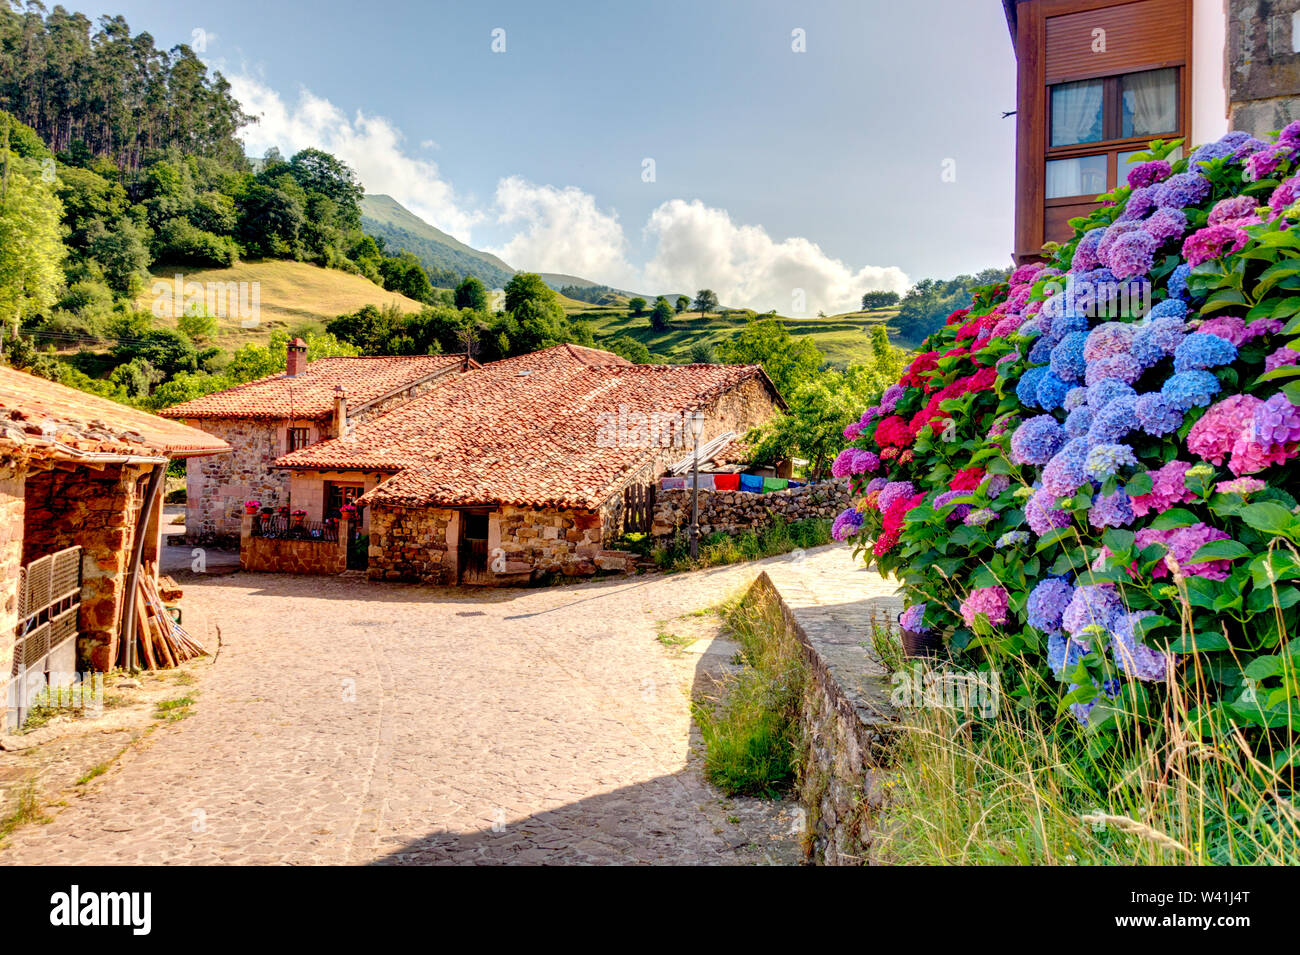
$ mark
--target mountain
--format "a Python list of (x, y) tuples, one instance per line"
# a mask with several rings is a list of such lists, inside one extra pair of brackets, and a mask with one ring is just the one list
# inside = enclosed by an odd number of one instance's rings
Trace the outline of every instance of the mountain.
[[(472, 248), (424, 221), (387, 194), (366, 194), (362, 200), (362, 227), (365, 232), (384, 239), (390, 253), (400, 250), (410, 251), (425, 267), (436, 286), (447, 287), (458, 283), (467, 274), (473, 274), (489, 288), (502, 288), (516, 271), (496, 256)], [(454, 283), (448, 273), (455, 273)]]

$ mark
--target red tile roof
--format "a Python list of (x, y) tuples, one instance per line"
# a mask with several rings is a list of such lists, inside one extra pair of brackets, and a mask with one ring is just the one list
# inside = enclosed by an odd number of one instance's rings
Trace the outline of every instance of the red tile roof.
[(5, 367), (0, 367), (0, 451), (42, 458), (65, 458), (74, 460), (86, 454), (105, 454), (147, 456), (195, 456), (230, 451), (227, 442), (194, 428), (103, 398)]
[(397, 474), (367, 494), (363, 502), (408, 505), (519, 505), (593, 508), (606, 501), (628, 473), (649, 462), (657, 451), (640, 441), (624, 448), (607, 439), (620, 412), (675, 415), (700, 407), (743, 381), (757, 377), (776, 393), (759, 366), (687, 365), (634, 365), (609, 353), (573, 346), (559, 346), (536, 353), (491, 363), (355, 429), (350, 435), (293, 452), (277, 460), (277, 467), (389, 471)]
[(303, 373), (294, 377), (281, 373), (163, 409), (160, 414), (172, 418), (200, 419), (204, 418), (277, 419), (288, 418), (317, 419), (333, 414), (334, 386), (341, 385), (345, 388), (350, 409), (413, 385), (462, 363), (465, 356), (439, 355), (430, 356), (332, 357), (310, 362)]

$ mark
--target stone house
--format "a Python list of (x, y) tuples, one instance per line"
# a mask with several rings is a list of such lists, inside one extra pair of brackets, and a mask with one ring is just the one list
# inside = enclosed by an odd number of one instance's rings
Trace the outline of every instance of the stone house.
[(286, 372), (163, 409), (161, 415), (187, 422), (227, 442), (234, 453), (197, 462), (187, 468), (186, 536), (189, 543), (231, 543), (239, 541), (245, 501), (256, 500), (267, 506), (333, 511), (378, 483), (376, 475), (351, 475), (345, 480), (314, 481), (304, 486), (294, 486), (289, 472), (272, 468), (272, 463), (282, 455), (344, 434), (348, 428), (371, 420), (428, 391), (467, 369), (464, 356), (335, 357), (306, 362), (306, 344), (297, 338), (288, 344)]
[(784, 403), (760, 366), (688, 365), (635, 365), (609, 352), (563, 344), (531, 354), (489, 363), (338, 437), (282, 456), (275, 465), (292, 473), (295, 485), (337, 478), (380, 477), (357, 501), (368, 517), (370, 577), (374, 579), (486, 584), (525, 583), (554, 573), (574, 576), (626, 569), (626, 554), (609, 549), (624, 530), (625, 490), (650, 485), (669, 463), (680, 459), (691, 438), (686, 417), (697, 410), (704, 415), (703, 442), (729, 432), (741, 434), (768, 419)]
[(13, 725), (32, 689), (86, 670), (108, 670), (119, 660), (119, 634), (130, 621), (133, 583), (147, 561), (157, 568), (162, 520), (162, 477), (170, 459), (215, 455), (230, 451), (226, 442), (202, 431), (5, 367), (0, 368), (0, 685), (5, 685), (10, 704), (7, 722)]

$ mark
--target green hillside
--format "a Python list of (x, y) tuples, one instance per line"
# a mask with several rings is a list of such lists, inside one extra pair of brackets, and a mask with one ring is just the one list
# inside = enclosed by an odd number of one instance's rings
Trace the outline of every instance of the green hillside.
[[(587, 322), (598, 345), (617, 336), (627, 336), (645, 344), (656, 358), (672, 361), (687, 361), (692, 346), (700, 342), (717, 345), (735, 335), (754, 313), (743, 311), (714, 313), (701, 317), (698, 312), (688, 312), (675, 316), (668, 331), (658, 333), (650, 325), (648, 315), (632, 317), (625, 308), (586, 306), (566, 301), (566, 311), (571, 321)], [(866, 312), (852, 312), (825, 318), (795, 319), (779, 317), (794, 337), (810, 336), (832, 365), (842, 367), (851, 363), (867, 361), (870, 356), (869, 330), (874, 326), (889, 322), (897, 312), (893, 308)]]
[(389, 196), (381, 194), (367, 194), (361, 199), (362, 227), (367, 233), (383, 239), (391, 251), (400, 250), (410, 251), (432, 275), (438, 285), (437, 273), (451, 271), (458, 278), (466, 274), (473, 274), (489, 288), (502, 288), (514, 273), (512, 268), (496, 256), (474, 249), (427, 223)]

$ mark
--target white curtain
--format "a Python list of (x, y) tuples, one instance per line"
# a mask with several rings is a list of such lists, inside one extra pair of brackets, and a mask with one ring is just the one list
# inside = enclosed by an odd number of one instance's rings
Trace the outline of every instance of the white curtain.
[(1138, 136), (1173, 132), (1177, 129), (1176, 69), (1163, 69), (1128, 75), (1123, 80), (1125, 107), (1131, 129), (1125, 131), (1125, 135)]
[(1049, 199), (1079, 196), (1092, 196), (1106, 191), (1106, 157), (1101, 155), (1049, 161), (1046, 165), (1045, 197)]
[(1051, 145), (1060, 146), (1097, 141), (1102, 138), (1101, 119), (1101, 109), (1103, 94), (1103, 83), (1099, 81), (1083, 81), (1052, 86), (1051, 105), (1052, 110), (1051, 127)]

